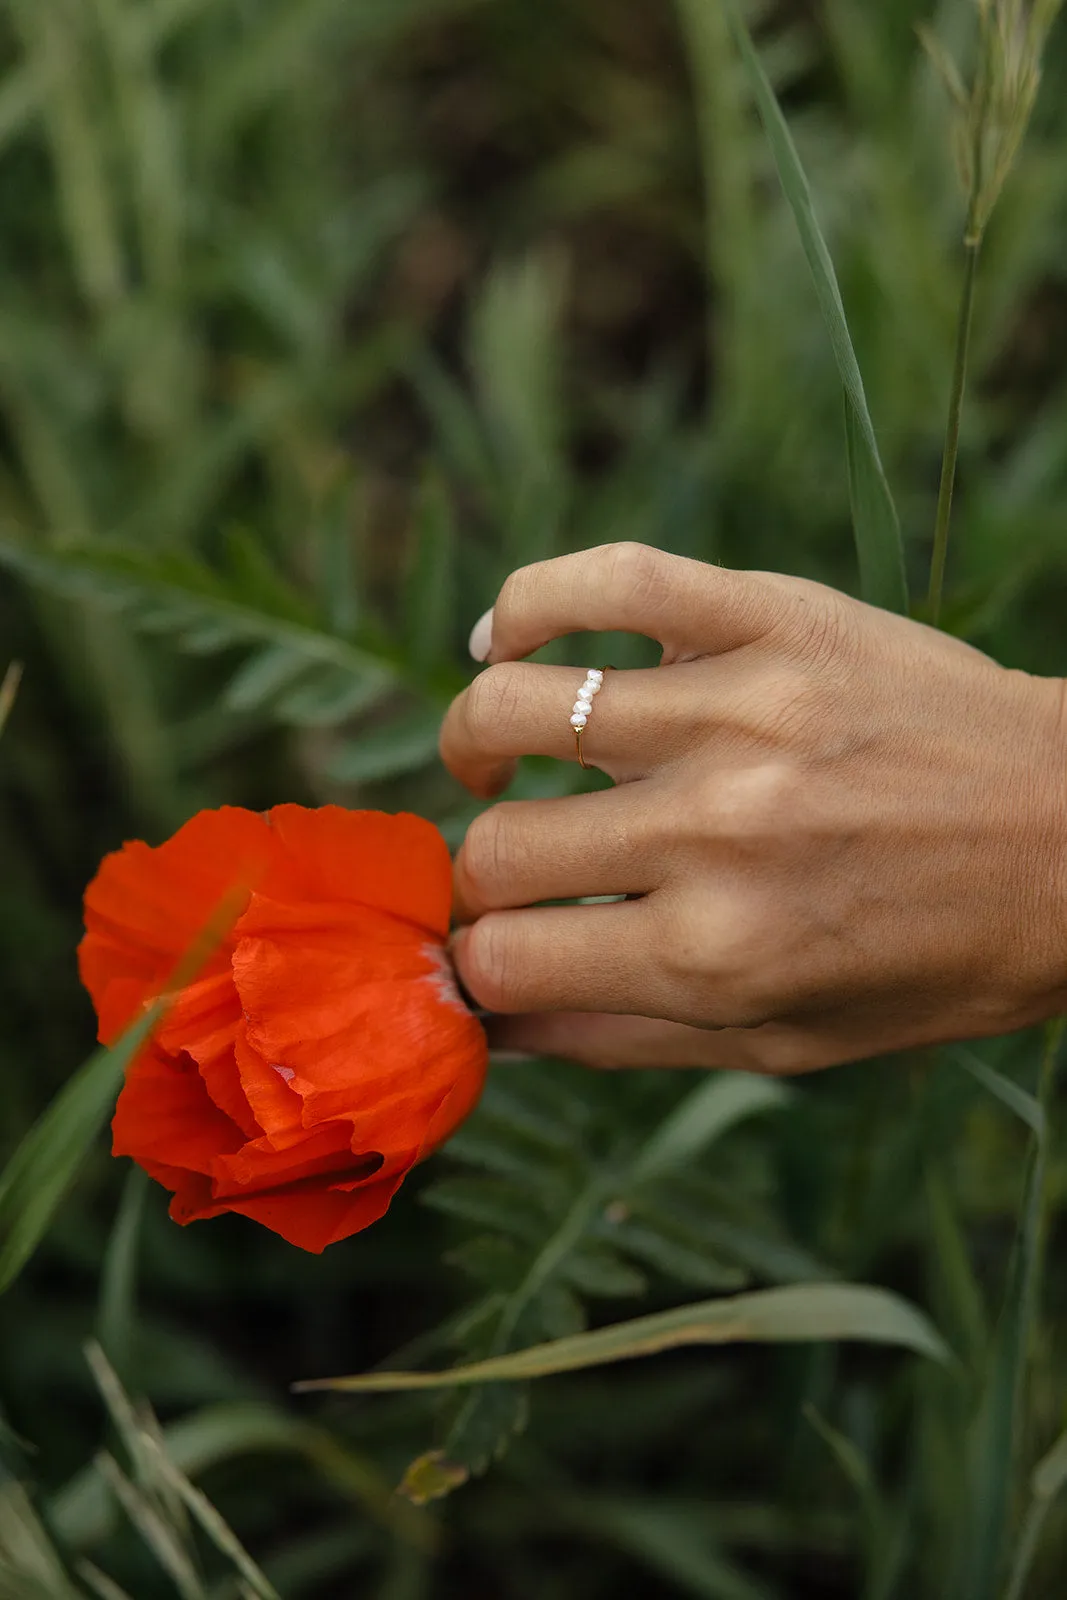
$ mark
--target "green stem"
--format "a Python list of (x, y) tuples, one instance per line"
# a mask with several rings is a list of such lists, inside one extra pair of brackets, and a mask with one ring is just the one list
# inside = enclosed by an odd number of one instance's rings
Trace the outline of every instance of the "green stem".
[(966, 262), (960, 305), (952, 388), (944, 449), (927, 604), (927, 621), (937, 626), (941, 607), (958, 453), (963, 400), (965, 392), (976, 280), (981, 239), (969, 236), (965, 242)]

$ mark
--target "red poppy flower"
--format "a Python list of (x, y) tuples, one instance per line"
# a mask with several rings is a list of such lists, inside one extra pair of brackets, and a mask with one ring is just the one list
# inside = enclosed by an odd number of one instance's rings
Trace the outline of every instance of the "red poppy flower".
[(79, 950), (81, 976), (97, 1008), (100, 1039), (109, 1044), (164, 988), (171, 973), (236, 885), (244, 906), (231, 931), (174, 1001), (127, 1075), (113, 1121), (114, 1153), (132, 1158), (174, 1194), (170, 1214), (181, 1223), (230, 1211), (253, 1218), (305, 1249), (318, 1251), (379, 1219), (408, 1170), (450, 1134), (475, 1105), (484, 1080), (487, 1050), (482, 1028), (458, 996), (445, 950), (451, 899), (451, 864), (443, 838), (430, 823), (413, 816), (282, 805), (263, 815), (237, 808), (200, 812), (157, 849), (136, 841), (107, 857), (85, 895), (86, 933)]

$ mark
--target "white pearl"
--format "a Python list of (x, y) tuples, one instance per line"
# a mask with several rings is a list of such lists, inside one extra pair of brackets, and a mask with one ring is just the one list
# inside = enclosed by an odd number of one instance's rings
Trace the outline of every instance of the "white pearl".
[(584, 705), (588, 710), (591, 706), (592, 700), (592, 696), (590, 692), (584, 688), (578, 691), (577, 699), (579, 703)]
[(590, 681), (598, 683), (602, 683), (604, 674), (601, 669), (594, 668), (588, 670), (587, 676)]
[(583, 687), (582, 692), (589, 695), (590, 697), (594, 696), (600, 692), (602, 685), (600, 682), (592, 681), (588, 681)]
[(579, 700), (572, 706), (572, 711), (574, 715), (588, 716), (591, 708), (588, 702), (584, 702)]
[(586, 715), (577, 712), (570, 717), (570, 723), (574, 728), (578, 729), (585, 728), (587, 721)]

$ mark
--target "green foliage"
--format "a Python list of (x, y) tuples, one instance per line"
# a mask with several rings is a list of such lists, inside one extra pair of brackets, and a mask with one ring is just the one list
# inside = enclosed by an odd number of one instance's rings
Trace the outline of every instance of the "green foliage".
[(47, 1230), (111, 1112), (127, 1066), (147, 1040), (161, 1013), (158, 1004), (136, 1021), (113, 1047), (97, 1050), (71, 1078), (59, 1095), (48, 1105), (0, 1174), (0, 1292), (8, 1288), (24, 1267)]
[[(760, 1209), (701, 1181), (693, 1165), (734, 1123), (782, 1105), (787, 1095), (775, 1086), (727, 1073), (691, 1091), (643, 1141), (615, 1128), (600, 1087), (541, 1064), (493, 1078), (478, 1110), (448, 1145), (448, 1156), (474, 1172), (432, 1185), (423, 1197), (427, 1204), (479, 1230), (448, 1257), (477, 1283), (480, 1295), (453, 1337), (469, 1360), (486, 1361), (506, 1379), (510, 1352), (551, 1340), (569, 1347), (583, 1337), (590, 1300), (620, 1301), (649, 1292), (648, 1271), (658, 1280), (717, 1289), (741, 1287), (781, 1250), (788, 1257), (791, 1241), (776, 1238), (770, 1222), (731, 1235), (730, 1222)], [(526, 1425), (528, 1400), (522, 1389), (491, 1384), (457, 1401), (440, 1446), (446, 1460), (479, 1473), (506, 1448), (509, 1436)], [(337, 1387), (403, 1387), (397, 1374), (337, 1383)], [(802, 1274), (819, 1275), (818, 1267), (793, 1250)], [(629, 1323), (615, 1328), (622, 1352)]]

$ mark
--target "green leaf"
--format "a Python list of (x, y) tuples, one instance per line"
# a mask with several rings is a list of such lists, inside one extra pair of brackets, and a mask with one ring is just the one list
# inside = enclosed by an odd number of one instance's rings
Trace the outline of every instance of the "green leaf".
[(96, 1459), (97, 1470), (156, 1560), (171, 1579), (182, 1600), (204, 1600), (203, 1590), (195, 1564), (185, 1547), (181, 1534), (172, 1526), (153, 1499), (125, 1474), (111, 1455), (102, 1452)]
[(789, 1091), (772, 1079), (741, 1073), (724, 1073), (713, 1076), (686, 1097), (677, 1108), (658, 1128), (635, 1160), (630, 1177), (638, 1183), (647, 1183), (694, 1159), (738, 1122), (759, 1112), (780, 1108), (789, 1100)]
[(971, 1076), (1026, 1124), (1038, 1138), (1043, 1138), (1045, 1131), (1045, 1114), (1038, 1101), (1014, 1082), (987, 1064), (972, 1051), (961, 1045), (947, 1049), (947, 1057)]
[(885, 1509), (866, 1460), (852, 1441), (826, 1421), (812, 1404), (804, 1404), (804, 1415), (826, 1445), (855, 1493), (860, 1506), (864, 1527), (868, 1572), (877, 1575), (883, 1564), (888, 1535), (888, 1520)]
[(975, 1275), (966, 1241), (941, 1165), (933, 1157), (926, 1161), (925, 1177), (930, 1223), (931, 1240), (936, 1268), (931, 1294), (942, 1325), (971, 1372), (976, 1372), (988, 1345), (987, 1315), (981, 1289)]
[(68, 1581), (62, 1561), (25, 1491), (14, 1481), (0, 1482), (0, 1593), (11, 1600), (81, 1600), (79, 1593)]
[(381, 1372), (298, 1384), (299, 1391), (388, 1392), (524, 1380), (631, 1359), (686, 1345), (758, 1342), (765, 1343), (852, 1340), (898, 1345), (936, 1361), (948, 1361), (948, 1351), (928, 1320), (913, 1306), (892, 1293), (869, 1285), (807, 1284), (769, 1290), (691, 1305), (440, 1372), (427, 1373)]
[[(0, 1293), (11, 1285), (43, 1236), (111, 1110), (127, 1067), (147, 1041), (167, 1004), (161, 998), (130, 1026), (113, 1046), (99, 1048), (74, 1075), (29, 1130), (9, 1160), (0, 1179)], [(168, 979), (165, 994), (173, 994), (190, 981), (240, 912), (241, 894), (226, 895)]]
[(603, 1245), (587, 1242), (578, 1246), (569, 1256), (562, 1269), (562, 1277), (584, 1295), (596, 1298), (613, 1298), (644, 1294), (647, 1289), (647, 1281), (643, 1274), (622, 1260), (615, 1251)]
[(318, 668), (310, 678), (292, 688), (280, 696), (277, 709), (282, 720), (296, 726), (315, 727), (330, 727), (372, 709), (387, 695), (390, 685), (389, 681), (382, 673), (359, 674), (337, 667)]
[(546, 1213), (533, 1199), (509, 1183), (482, 1177), (456, 1177), (443, 1180), (433, 1185), (420, 1196), (421, 1204), (481, 1226), (487, 1226), (513, 1235), (536, 1247), (543, 1235), (546, 1224)]
[(146, 1434), (147, 1449), (156, 1472), (172, 1487), (203, 1531), (220, 1552), (231, 1562), (251, 1592), (261, 1600), (280, 1600), (278, 1593), (250, 1556), (235, 1534), (208, 1498), (185, 1477), (169, 1457), (157, 1438), (152, 1434)]
[(231, 679), (223, 695), (223, 703), (227, 709), (237, 713), (246, 713), (258, 710), (309, 670), (309, 663), (305, 657), (287, 645), (274, 645), (251, 654)]
[(638, 1502), (590, 1502), (584, 1494), (573, 1508), (563, 1508), (563, 1515), (580, 1527), (585, 1527), (633, 1556), (653, 1572), (667, 1580), (672, 1589), (695, 1596), (700, 1600), (771, 1600), (772, 1591), (741, 1571), (716, 1548), (709, 1535), (707, 1514), (695, 1517), (684, 1507), (650, 1505)]
[(417, 1458), (406, 1470), (396, 1492), (417, 1506), (423, 1506), (432, 1501), (446, 1496), (467, 1481), (470, 1472), (467, 1468), (448, 1461), (440, 1450), (432, 1450)]
[(456, 556), (457, 532), (453, 510), (446, 486), (437, 473), (428, 471), (420, 487), (411, 532), (412, 545), (409, 556), (404, 596), (404, 625), (409, 657), (419, 668), (428, 668), (449, 653), (451, 635), (458, 607), (456, 589)]
[(908, 609), (907, 585), (898, 517), (883, 467), (834, 267), (816, 217), (810, 188), (782, 110), (735, 1), (725, 0), (726, 12), (765, 129), (784, 194), (793, 213), (842, 382), (846, 405), (846, 439), (854, 530), (863, 597), (868, 602), (906, 615)]
[(1010, 1579), (1005, 1594), (1005, 1600), (1022, 1600), (1030, 1573), (1053, 1501), (1067, 1484), (1067, 1431), (1065, 1431), (1038, 1464), (1031, 1477), (1032, 1499), (1026, 1514), (1017, 1546)]
[(728, 1291), (743, 1287), (748, 1277), (747, 1273), (735, 1265), (725, 1262), (711, 1251), (692, 1241), (678, 1238), (651, 1219), (623, 1222), (612, 1228), (609, 1236), (621, 1249), (657, 1270), (670, 1279), (696, 1289)]
[[(98, 540), (86, 545), (69, 544), (53, 551), (0, 541), (0, 564), (54, 593), (128, 612), (132, 623), (145, 631), (168, 633), (193, 651), (214, 650), (252, 641), (287, 648), (307, 662), (337, 666), (361, 681), (375, 677), (384, 685), (397, 681), (401, 669), (397, 659), (378, 649), (364, 648), (321, 628), (301, 595), (269, 585), (260, 585), (255, 603), (248, 600), (239, 580), (221, 574), (184, 554), (148, 551)], [(265, 608), (264, 599), (269, 592), (272, 603)]]
[[(1047, 1157), (1046, 1140), (1035, 1131), (1027, 1166), (1023, 1206), (985, 1385), (971, 1440), (968, 1467), (969, 1536), (964, 1547), (962, 1600), (994, 1600), (1001, 1591), (1006, 1559), (1006, 1545), (1016, 1481), (1029, 1350), (1038, 1303), (1044, 1213)], [(1041, 1110), (1051, 1097), (1057, 1061), (1067, 1025), (1061, 1020), (1048, 1026), (1041, 1072)]]
[(102, 1269), (98, 1321), (98, 1339), (112, 1365), (121, 1372), (128, 1366), (135, 1342), (137, 1253), (140, 1240), (141, 1223), (150, 1180), (141, 1167), (131, 1166), (124, 1187), (119, 1209), (107, 1248)]
[(483, 1473), (491, 1461), (503, 1454), (513, 1436), (525, 1430), (530, 1407), (525, 1385), (510, 1383), (489, 1383), (463, 1398), (448, 1433), (444, 1454), (447, 1459), (472, 1473)]
[(14, 704), (17, 694), (22, 675), (22, 664), (18, 662), (11, 662), (8, 667), (0, 684), (0, 733), (4, 729)]
[(125, 1032), (115, 1046), (95, 1051), (40, 1116), (11, 1157), (0, 1179), (0, 1293), (11, 1285), (36, 1248), (75, 1179), (86, 1155), (108, 1119), (127, 1067), (148, 1038), (163, 1009), (158, 1003)]
[(379, 727), (353, 736), (332, 758), (329, 764), (329, 775), (336, 782), (349, 784), (375, 782), (393, 778), (425, 767), (436, 759), (441, 713), (437, 707), (428, 707), (395, 718)]

